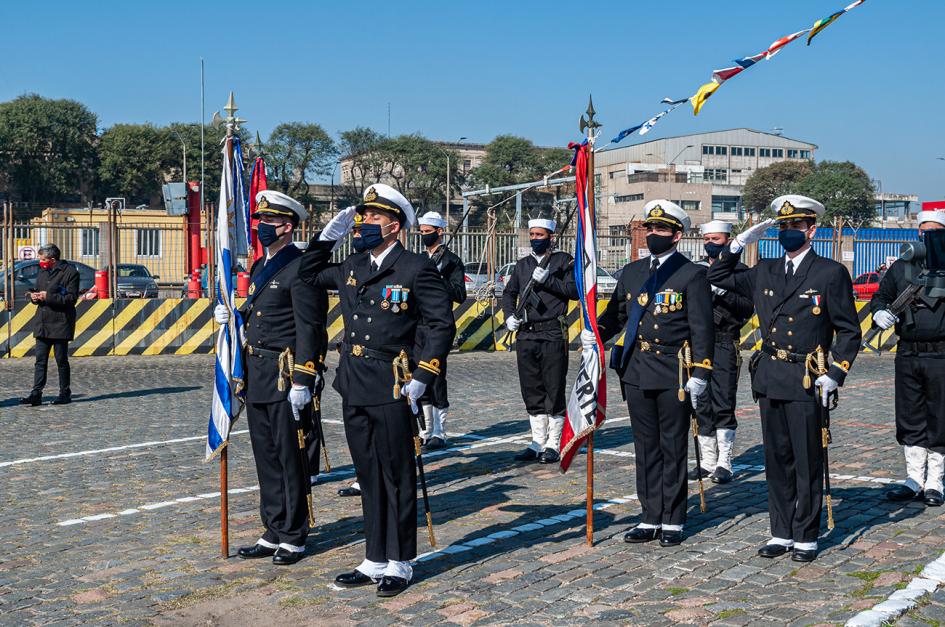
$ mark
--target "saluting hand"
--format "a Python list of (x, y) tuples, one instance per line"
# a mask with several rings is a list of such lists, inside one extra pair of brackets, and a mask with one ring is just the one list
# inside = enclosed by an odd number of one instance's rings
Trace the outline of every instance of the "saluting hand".
[(341, 239), (347, 235), (353, 227), (356, 210), (356, 206), (349, 206), (340, 212), (332, 218), (322, 231), (319, 237), (319, 241), (336, 241)]
[(737, 253), (747, 246), (760, 240), (764, 235), (766, 231), (771, 225), (775, 223), (774, 219), (769, 218), (755, 225), (744, 231), (735, 237), (730, 244), (729, 248), (732, 253)]

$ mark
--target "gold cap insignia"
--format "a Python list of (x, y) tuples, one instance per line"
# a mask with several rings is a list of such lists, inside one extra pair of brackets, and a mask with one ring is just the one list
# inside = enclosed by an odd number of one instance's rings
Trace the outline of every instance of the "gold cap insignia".
[(373, 186), (368, 189), (366, 194), (364, 198), (365, 201), (370, 202), (377, 200), (378, 195)]
[(788, 215), (794, 212), (795, 208), (789, 201), (785, 201), (779, 211), (779, 215)]
[(654, 217), (659, 217), (663, 215), (664, 215), (664, 211), (662, 210), (661, 206), (657, 205), (650, 211), (649, 216)]
[(270, 206), (266, 198), (264, 197), (265, 198), (261, 199), (257, 205), (257, 209), (266, 209)]

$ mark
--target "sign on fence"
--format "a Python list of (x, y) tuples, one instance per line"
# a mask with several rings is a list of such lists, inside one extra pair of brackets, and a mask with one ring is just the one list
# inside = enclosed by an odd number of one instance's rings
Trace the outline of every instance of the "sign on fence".
[(34, 246), (19, 246), (17, 250), (17, 255), (19, 260), (32, 260), (38, 258), (38, 248)]

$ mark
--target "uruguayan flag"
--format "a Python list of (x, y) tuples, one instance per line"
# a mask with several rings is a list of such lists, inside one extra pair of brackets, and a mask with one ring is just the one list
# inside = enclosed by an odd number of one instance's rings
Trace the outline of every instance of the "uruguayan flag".
[[(226, 139), (223, 150), (223, 164), (220, 188), (220, 198), (216, 220), (215, 254), (216, 264), (216, 303), (225, 305), (230, 312), (229, 322), (220, 327), (217, 339), (213, 394), (205, 458), (210, 459), (227, 444), (231, 427), (242, 408), (243, 384), (244, 380), (242, 350), (243, 324), (234, 302), (233, 268), (236, 254), (246, 250), (245, 221), (245, 198), (243, 192), (243, 175), (238, 136)], [(237, 158), (231, 158), (230, 142), (232, 142), (232, 152)]]

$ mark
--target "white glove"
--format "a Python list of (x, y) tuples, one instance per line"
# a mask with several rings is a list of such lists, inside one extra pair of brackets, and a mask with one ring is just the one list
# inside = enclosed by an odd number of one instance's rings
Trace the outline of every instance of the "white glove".
[(715, 294), (721, 296), (727, 293), (727, 290), (724, 289), (716, 286), (715, 285), (711, 285), (711, 291)]
[(336, 241), (342, 239), (353, 229), (356, 206), (350, 206), (340, 212), (332, 218), (322, 231), (319, 237), (319, 241)]
[(707, 385), (707, 381), (697, 377), (690, 377), (685, 386), (686, 391), (689, 392), (691, 402), (693, 409), (696, 409), (698, 404), (698, 399), (705, 392)]
[(405, 385), (402, 391), (402, 393), (408, 397), (412, 409), (416, 414), (419, 410), (417, 402), (423, 395), (428, 385), (414, 378)]
[(217, 323), (222, 325), (228, 323), (230, 318), (230, 313), (226, 306), (222, 304), (217, 304), (214, 309), (214, 318)]
[(829, 397), (832, 392), (838, 389), (839, 384), (827, 375), (821, 375), (815, 382), (815, 387), (820, 388), (821, 400), (823, 406), (827, 407), (829, 402)]
[(522, 321), (515, 316), (511, 315), (506, 319), (505, 323), (507, 327), (510, 331), (517, 331), (521, 325)]
[(894, 326), (899, 319), (888, 310), (884, 309), (877, 312), (873, 315), (873, 321), (880, 329), (886, 330)]
[(591, 331), (586, 329), (582, 329), (580, 337), (583, 350), (594, 350), (597, 346), (597, 342), (595, 334)]
[(532, 279), (539, 284), (543, 284), (549, 275), (550, 273), (548, 269), (537, 266), (533, 271), (532, 275)]
[(766, 231), (771, 225), (775, 223), (775, 220), (770, 218), (755, 225), (744, 231), (735, 237), (730, 244), (729, 248), (732, 253), (737, 253), (749, 245), (760, 240), (764, 235)]
[(293, 384), (288, 394), (287, 398), (291, 406), (293, 415), (296, 421), (300, 421), (300, 413), (312, 400), (312, 396), (311, 392), (307, 387), (297, 384)]

